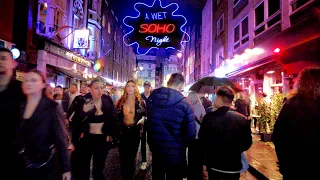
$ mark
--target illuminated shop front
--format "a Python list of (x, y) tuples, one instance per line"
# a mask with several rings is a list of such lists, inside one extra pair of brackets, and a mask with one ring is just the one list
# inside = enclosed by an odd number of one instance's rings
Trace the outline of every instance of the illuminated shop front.
[(97, 77), (100, 74), (93, 70), (93, 62), (82, 56), (78, 54), (60, 46), (48, 40), (43, 39), (44, 41), (40, 46), (38, 52), (37, 69), (47, 73), (48, 83), (55, 86), (59, 85), (63, 87), (69, 87), (71, 83), (76, 83), (79, 87), (81, 82)]

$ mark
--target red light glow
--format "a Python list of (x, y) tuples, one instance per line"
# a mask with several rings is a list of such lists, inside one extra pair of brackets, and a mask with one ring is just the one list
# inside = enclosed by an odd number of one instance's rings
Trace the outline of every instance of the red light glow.
[(159, 34), (169, 34), (174, 32), (176, 28), (174, 24), (142, 24), (141, 23), (139, 32), (141, 33), (152, 34), (154, 33)]

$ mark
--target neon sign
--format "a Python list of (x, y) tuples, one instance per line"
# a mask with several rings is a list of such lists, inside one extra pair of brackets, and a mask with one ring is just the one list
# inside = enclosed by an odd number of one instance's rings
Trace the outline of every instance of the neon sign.
[[(123, 19), (123, 23), (131, 30), (123, 36), (123, 40), (126, 45), (131, 46), (136, 46), (138, 54), (146, 54), (152, 49), (157, 49), (161, 48), (170, 49), (180, 49), (183, 43), (189, 41), (190, 37), (183, 29), (187, 22), (186, 18), (182, 15), (177, 15), (176, 12), (179, 8), (178, 4), (172, 3), (166, 6), (162, 6), (161, 0), (154, 0), (153, 5), (148, 5), (144, 3), (135, 3), (134, 8), (138, 15), (136, 16), (127, 16)], [(126, 39), (129, 38), (131, 42), (127, 43)]]

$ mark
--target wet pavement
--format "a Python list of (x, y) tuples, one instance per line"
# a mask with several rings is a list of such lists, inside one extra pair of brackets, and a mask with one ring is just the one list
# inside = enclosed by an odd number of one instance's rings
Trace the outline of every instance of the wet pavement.
[[(121, 180), (120, 167), (120, 160), (118, 150), (119, 149), (115, 148), (111, 150), (110, 150), (107, 158), (106, 165), (106, 179), (109, 180)], [(143, 171), (139, 169), (141, 164), (141, 153), (138, 153), (137, 156), (137, 168), (135, 180), (152, 180), (151, 173), (152, 171), (151, 166), (151, 162), (148, 162), (148, 166), (146, 170)], [(257, 180), (249, 171), (242, 173), (241, 176), (240, 180)]]
[(257, 178), (259, 179), (280, 180), (282, 179), (282, 175), (280, 174), (279, 169), (277, 165), (277, 159), (274, 146), (272, 142), (262, 142), (259, 135), (253, 135), (253, 143), (250, 149), (246, 152), (245, 152), (247, 160), (252, 170), (256, 172), (255, 175), (260, 173), (261, 177)]

